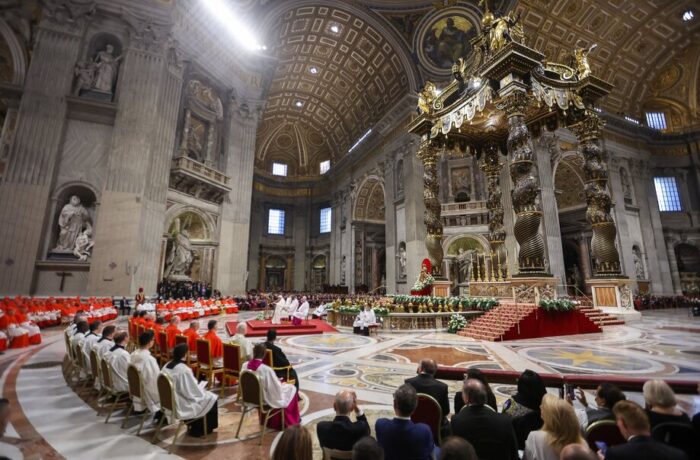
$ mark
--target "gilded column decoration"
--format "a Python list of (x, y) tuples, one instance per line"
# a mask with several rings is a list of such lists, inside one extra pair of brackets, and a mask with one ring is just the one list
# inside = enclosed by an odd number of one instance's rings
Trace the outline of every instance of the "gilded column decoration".
[(585, 188), (587, 204), (587, 219), (591, 226), (593, 234), (591, 244), (591, 248), (594, 264), (594, 276), (606, 278), (621, 276), (621, 268), (618, 251), (615, 245), (615, 240), (617, 231), (615, 223), (610, 213), (612, 199), (607, 188), (608, 174), (604, 159), (604, 152), (599, 144), (600, 135), (605, 122), (594, 113), (587, 110), (582, 120), (570, 127), (579, 140), (581, 153), (584, 158), (584, 170), (586, 182)]
[(489, 230), (488, 239), (497, 264), (496, 269), (500, 272), (496, 274), (496, 278), (505, 279), (508, 275), (507, 270), (505, 241), (506, 235), (504, 224), (504, 211), (502, 203), (502, 191), (499, 178), (503, 165), (500, 161), (498, 147), (496, 143), (490, 142), (485, 145), (483, 156), (483, 160), (481, 167), (487, 181), (487, 190), (488, 194), (487, 203), (489, 223)]
[(518, 258), (519, 273), (525, 275), (543, 275), (547, 272), (545, 259), (544, 242), (539, 230), (542, 217), (541, 205), (539, 199), (539, 183), (531, 137), (525, 122), (525, 109), (528, 103), (528, 97), (523, 91), (515, 91), (505, 97), (499, 108), (503, 108), (506, 112), (508, 121), (508, 134), (507, 143), (508, 151), (511, 156), (510, 170), (513, 186), (511, 193), (512, 202), (516, 215), (514, 226), (514, 236), (520, 247)]
[(436, 147), (430, 144), (430, 140), (422, 143), (417, 153), (418, 158), (422, 161), (424, 168), (424, 190), (423, 194), (425, 207), (424, 222), (426, 226), (426, 246), (432, 266), (432, 274), (435, 276), (442, 276), (442, 271), (443, 251), (441, 241), (442, 240), (443, 228), (441, 220), (441, 205), (439, 199), (439, 186), (437, 170), (437, 163), (438, 153)]

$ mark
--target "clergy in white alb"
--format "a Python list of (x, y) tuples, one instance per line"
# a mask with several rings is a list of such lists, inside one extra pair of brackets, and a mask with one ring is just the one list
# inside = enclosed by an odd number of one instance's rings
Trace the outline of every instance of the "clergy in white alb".
[[(179, 344), (173, 348), (173, 360), (169, 362), (163, 367), (162, 372), (171, 378), (175, 394), (175, 405), (177, 413), (171, 415), (176, 418), (187, 421), (195, 419), (200, 419), (188, 424), (188, 435), (196, 437), (204, 436), (204, 420), (206, 420), (207, 433), (211, 433), (214, 429), (218, 428), (218, 415), (217, 396), (204, 389), (208, 382), (204, 381), (198, 384), (191, 369), (183, 360), (188, 350), (187, 344)], [(164, 414), (168, 417), (172, 414)]]
[(97, 342), (101, 338), (102, 322), (98, 320), (89, 325), (89, 331), (81, 341), (80, 343), (86, 370), (90, 375), (92, 374), (91, 359), (91, 354), (92, 348)]
[(369, 335), (369, 331), (368, 326), (377, 324), (376, 321), (376, 317), (374, 311), (367, 304), (362, 311), (358, 315), (353, 325), (354, 333)]
[(330, 303), (325, 304), (321, 303), (315, 310), (312, 315), (313, 318), (317, 318), (320, 319), (327, 315), (327, 313)]
[(127, 373), (130, 362), (130, 355), (125, 349), (127, 338), (126, 332), (121, 332), (115, 335), (115, 344), (105, 357), (110, 368), (110, 374), (112, 381), (112, 390), (119, 392), (128, 392), (128, 380)]
[(306, 296), (302, 297), (302, 302), (292, 313), (292, 323), (296, 326), (300, 325), (306, 318), (308, 314), (309, 308), (309, 303)]
[(282, 316), (287, 316), (287, 302), (284, 297), (280, 295), (275, 307), (271, 321), (272, 324), (281, 324), (281, 320)]
[(160, 372), (160, 369), (157, 361), (150, 351), (154, 344), (154, 334), (152, 330), (148, 330), (139, 335), (139, 348), (132, 353), (130, 359), (130, 364), (136, 368), (140, 375), (142, 382), (143, 393), (141, 399), (136, 399), (133, 401), (135, 410), (140, 412), (147, 409), (152, 413), (157, 413), (160, 409), (160, 402), (157, 387), (157, 378)]
[(96, 352), (99, 359), (104, 359), (104, 355), (114, 346), (113, 338), (116, 328), (114, 325), (108, 325), (103, 328), (102, 332), (102, 336), (93, 347)]

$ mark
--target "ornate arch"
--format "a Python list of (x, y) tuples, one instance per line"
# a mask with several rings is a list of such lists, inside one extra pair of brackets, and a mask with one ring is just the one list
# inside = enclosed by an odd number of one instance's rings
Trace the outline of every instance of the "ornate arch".
[(192, 238), (205, 241), (213, 241), (217, 226), (216, 221), (208, 214), (193, 206), (181, 204), (176, 204), (167, 210), (165, 216), (163, 233), (167, 235), (176, 218), (186, 216), (189, 212), (201, 221), (203, 233), (202, 234)]
[(374, 223), (385, 223), (385, 196), (384, 182), (379, 176), (373, 175), (368, 175), (357, 188), (357, 192), (353, 204), (353, 220)]
[(22, 85), (25, 78), (27, 66), (27, 58), (24, 48), (11, 28), (4, 19), (0, 18), (0, 37), (6, 43), (10, 53), (12, 68), (12, 78), (10, 82), (15, 85)]
[(487, 239), (482, 235), (478, 234), (466, 233), (461, 233), (463, 234), (452, 235), (446, 238), (442, 243), (443, 247), (444, 254), (449, 255), (449, 250), (452, 245), (462, 239), (471, 239), (475, 241), (480, 244), (483, 252), (484, 252), (490, 249), (490, 245)]
[(578, 151), (568, 151), (562, 153), (554, 164), (553, 171), (553, 176), (555, 188), (560, 191), (556, 196), (558, 210), (562, 210), (586, 204), (585, 187), (585, 177), (583, 169), (584, 160)]

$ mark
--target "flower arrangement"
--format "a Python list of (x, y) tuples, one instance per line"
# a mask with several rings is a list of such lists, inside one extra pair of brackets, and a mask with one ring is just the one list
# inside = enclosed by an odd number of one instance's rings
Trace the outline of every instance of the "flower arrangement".
[(422, 296), (398, 295), (391, 297), (394, 305), (406, 305), (410, 303), (414, 305), (434, 303), (432, 304), (436, 305), (440, 303), (451, 306), (453, 310), (461, 309), (487, 311), (498, 305), (499, 303), (498, 299), (491, 297), (444, 297)]
[(352, 305), (348, 306), (343, 306), (339, 307), (338, 312), (342, 314), (351, 314), (356, 315), (357, 313), (358, 315), (361, 310), (361, 308), (357, 306)]
[(380, 317), (388, 316), (389, 314), (389, 309), (385, 307), (381, 306), (376, 306), (378, 307), (373, 307), (373, 310), (375, 314), (375, 316)]
[(421, 281), (420, 276), (416, 281), (411, 289), (411, 290), (416, 291), (420, 291), (434, 284), (434, 280), (433, 276), (429, 273), (428, 274), (427, 272)]
[(572, 301), (567, 299), (555, 299), (549, 300), (541, 299), (538, 306), (546, 312), (565, 312), (573, 310), (576, 308), (576, 304)]
[(261, 321), (265, 320), (265, 316), (264, 312), (257, 313), (256, 320)]
[(456, 333), (465, 327), (467, 323), (466, 319), (462, 315), (456, 314), (452, 314), (448, 322), (448, 326), (447, 331), (450, 333)]

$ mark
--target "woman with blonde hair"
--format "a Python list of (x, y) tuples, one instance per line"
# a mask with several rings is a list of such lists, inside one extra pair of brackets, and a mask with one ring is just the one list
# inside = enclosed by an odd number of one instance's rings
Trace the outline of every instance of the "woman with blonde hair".
[(527, 438), (525, 446), (524, 460), (559, 460), (561, 449), (570, 444), (580, 444), (586, 447), (586, 443), (581, 433), (578, 419), (572, 406), (566, 401), (551, 394), (547, 394), (542, 398), (541, 413), (544, 424), (541, 430), (532, 431)]
[(645, 402), (647, 415), (652, 429), (658, 424), (668, 422), (675, 422), (690, 425), (691, 423), (690, 418), (677, 407), (677, 402), (675, 394), (669, 385), (664, 380), (649, 380), (643, 384), (643, 394)]

